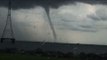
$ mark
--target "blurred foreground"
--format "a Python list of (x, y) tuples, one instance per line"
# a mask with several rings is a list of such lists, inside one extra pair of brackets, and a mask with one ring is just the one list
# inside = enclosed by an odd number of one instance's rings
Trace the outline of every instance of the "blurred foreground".
[(51, 51), (43, 51), (43, 50), (39, 48), (33, 51), (26, 51), (22, 50), (10, 49), (0, 50), (0, 60), (107, 60), (107, 53), (101, 54), (97, 54), (91, 53), (85, 54), (87, 53), (82, 52), (78, 54), (74, 54), (73, 52), (65, 53), (58, 51), (55, 52)]

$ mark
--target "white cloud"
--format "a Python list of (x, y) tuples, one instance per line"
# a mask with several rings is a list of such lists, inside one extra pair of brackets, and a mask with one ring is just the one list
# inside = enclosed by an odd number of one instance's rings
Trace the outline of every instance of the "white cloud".
[(79, 3), (73, 4), (75, 5), (71, 4), (61, 6), (57, 9), (51, 9), (50, 13), (51, 17), (53, 20), (55, 24), (56, 25), (60, 27), (57, 27), (63, 29), (67, 29), (67, 28), (72, 30), (81, 31), (85, 31), (83, 32), (87, 31), (91, 32), (92, 31), (97, 31), (98, 29), (96, 28), (101, 28), (101, 26), (98, 27), (97, 25), (99, 25), (97, 23), (101, 20), (105, 20), (103, 22), (105, 23), (107, 19), (107, 14), (106, 16), (107, 13), (104, 12), (107, 12), (107, 6), (105, 5), (93, 5), (85, 3), (81, 3), (77, 2)]
[(107, 15), (106, 14), (107, 10), (107, 5), (93, 4), (93, 5), (85, 3), (83, 3), (77, 2), (79, 3), (65, 5), (61, 6), (57, 9), (51, 9), (50, 14), (53, 21), (55, 25), (59, 39), (62, 39), (63, 42), (79, 43), (84, 43), (95, 44), (107, 44), (107, 43), (105, 43), (107, 38), (106, 39), (107, 32), (106, 34), (107, 26), (106, 28), (107, 24), (107, 20), (106, 22), (107, 18), (106, 19)]
[[(59, 27), (60, 25), (65, 27), (62, 28), (67, 28), (64, 26), (68, 26), (68, 29), (76, 30), (74, 29), (82, 31), (83, 29), (83, 31), (88, 30), (94, 31), (96, 29), (93, 28), (95, 25), (94, 21), (86, 16), (89, 16), (87, 15), (95, 14), (96, 11), (95, 6), (89, 4), (83, 3), (77, 3), (74, 5), (70, 4), (68, 5), (64, 5), (60, 7), (57, 9), (51, 9), (51, 13), (50, 11), (51, 15), (51, 17), (54, 21), (57, 25), (58, 24)], [(89, 28), (91, 27), (94, 29)]]

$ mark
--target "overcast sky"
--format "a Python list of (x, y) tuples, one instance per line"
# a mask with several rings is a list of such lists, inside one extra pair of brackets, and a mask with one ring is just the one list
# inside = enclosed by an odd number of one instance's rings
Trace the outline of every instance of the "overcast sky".
[[(50, 28), (47, 15), (45, 10), (44, 7), (49, 7), (49, 14), (54, 25), (55, 30), (58, 38), (57, 41), (57, 42), (70, 43), (75, 43), (92, 44), (96, 44), (107, 45), (107, 5), (106, 1), (102, 0), (89, 0), (91, 1), (85, 0), (75, 0), (77, 1), (69, 0), (49, 0), (43, 0), (45, 1), (37, 0), (17, 0), (13, 0), (12, 3), (12, 16), (13, 28), (15, 33), (15, 37), (17, 40), (38, 41), (44, 41), (55, 42), (55, 41), (51, 32), (51, 28)], [(1, 34), (6, 20), (7, 10), (7, 0), (0, 0), (0, 36)]]

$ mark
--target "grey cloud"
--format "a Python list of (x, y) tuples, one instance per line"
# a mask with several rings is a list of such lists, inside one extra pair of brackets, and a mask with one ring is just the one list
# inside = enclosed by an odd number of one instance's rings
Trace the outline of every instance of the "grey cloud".
[(97, 30), (96, 30), (94, 25), (92, 24), (93, 25), (83, 24), (78, 24), (78, 22), (62, 22), (64, 21), (60, 22), (62, 21), (58, 22), (54, 25), (56, 25), (58, 29), (63, 30), (70, 30), (75, 31), (88, 32), (97, 32)]
[(65, 27), (61, 27), (57, 29), (64, 30), (69, 30), (74, 31), (87, 32), (97, 32), (97, 30), (92, 29), (88, 29), (75, 27), (67, 27), (63, 28)]
[(84, 29), (80, 28), (82, 29), (76, 28), (72, 28), (73, 31), (77, 31), (86, 32), (97, 32), (97, 30), (91, 29)]
[[(100, 19), (101, 17), (101, 20), (105, 20), (103, 21), (107, 20), (107, 13), (106, 12), (107, 12), (107, 9), (105, 9), (103, 10), (103, 9), (96, 11), (96, 15), (97, 14)], [(105, 8), (107, 8), (106, 6)], [(106, 10), (106, 11), (104, 11), (105, 10)]]
[(93, 26), (87, 25), (80, 25), (80, 27), (85, 28), (93, 28)]
[[(107, 13), (102, 14), (101, 12), (96, 12), (96, 15), (90, 15), (86, 16), (88, 17), (95, 21), (102, 21), (100, 20), (104, 21), (107, 21), (107, 14), (106, 16)], [(102, 11), (103, 13), (103, 10)]]
[(70, 29), (70, 30), (75, 31), (86, 32), (97, 32), (97, 30), (96, 29), (92, 29), (91, 27), (91, 29), (89, 28), (77, 27), (73, 27), (71, 28)]
[(95, 21), (101, 21), (101, 18), (97, 16), (93, 15), (89, 15), (86, 17), (88, 17)]

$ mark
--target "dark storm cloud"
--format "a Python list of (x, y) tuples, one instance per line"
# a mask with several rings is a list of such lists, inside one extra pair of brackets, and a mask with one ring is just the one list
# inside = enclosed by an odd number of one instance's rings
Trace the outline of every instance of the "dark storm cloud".
[[(56, 8), (59, 7), (61, 5), (71, 3), (78, 2), (82, 2), (94, 4), (107, 4), (107, 1), (105, 0), (12, 0), (12, 8), (14, 9), (18, 9), (25, 8), (25, 9), (34, 7), (35, 6), (51, 7)], [(0, 6), (4, 6), (7, 7), (8, 5), (8, 1), (10, 0), (0, 0)]]
[(107, 4), (107, 1), (105, 0), (72, 0), (75, 1), (87, 3), (94, 4)]
[[(61, 3), (68, 1), (66, 0), (11, 0), (12, 2), (12, 8), (14, 9), (27, 8), (31, 8), (35, 6), (43, 6), (44, 7), (49, 6), (54, 7), (58, 7), (58, 5), (63, 4)], [(5, 6), (6, 7), (8, 3), (8, 0), (0, 0), (0, 6)]]

